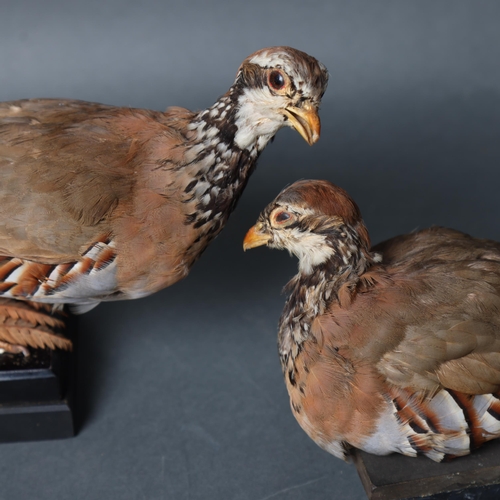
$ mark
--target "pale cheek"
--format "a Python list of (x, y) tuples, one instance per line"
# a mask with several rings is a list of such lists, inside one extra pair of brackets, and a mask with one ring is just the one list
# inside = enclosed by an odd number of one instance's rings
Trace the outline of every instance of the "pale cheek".
[(294, 235), (293, 233), (288, 237), (286, 242), (278, 240), (275, 242), (276, 248), (286, 248), (299, 259), (299, 267), (302, 272), (309, 274), (315, 266), (322, 264), (331, 258), (335, 253), (334, 249), (327, 244), (324, 236), (311, 234), (309, 235), (300, 234)]
[(285, 125), (284, 116), (278, 111), (280, 103), (275, 96), (271, 95), (269, 91), (265, 89), (253, 89), (244, 93), (239, 100), (239, 108), (235, 122), (237, 129), (235, 136), (235, 143), (242, 149), (247, 149), (258, 140), (257, 146), (259, 150), (263, 149), (267, 143), (281, 127)]

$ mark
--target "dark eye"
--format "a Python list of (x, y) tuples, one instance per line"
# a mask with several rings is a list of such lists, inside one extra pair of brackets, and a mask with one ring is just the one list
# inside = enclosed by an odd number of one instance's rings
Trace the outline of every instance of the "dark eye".
[(291, 216), (288, 212), (282, 211), (283, 212), (278, 212), (275, 217), (275, 221), (279, 223), (282, 223), (289, 220), (291, 217)]
[(278, 90), (282, 89), (285, 85), (285, 79), (283, 75), (280, 71), (274, 70), (269, 75), (269, 84), (273, 89)]

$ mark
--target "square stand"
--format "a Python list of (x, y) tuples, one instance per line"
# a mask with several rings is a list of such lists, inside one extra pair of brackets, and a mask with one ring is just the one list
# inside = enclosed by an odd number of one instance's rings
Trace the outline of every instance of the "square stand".
[[(45, 349), (29, 349), (31, 355), (26, 358), (19, 354), (15, 355), (7, 353), (0, 354), (0, 442), (10, 442), (55, 439), (71, 437), (75, 435), (73, 408), (75, 377), (75, 357), (73, 352)], [(70, 339), (75, 340), (73, 327)]]
[(458, 458), (445, 462), (437, 463), (423, 456), (412, 458), (397, 454), (382, 456), (373, 455), (357, 450), (352, 453), (360, 477), (369, 499), (374, 500), (400, 500), (404, 499), (455, 500), (466, 498), (470, 500), (498, 500), (500, 496), (500, 440), (495, 440), (485, 444), (467, 456)]

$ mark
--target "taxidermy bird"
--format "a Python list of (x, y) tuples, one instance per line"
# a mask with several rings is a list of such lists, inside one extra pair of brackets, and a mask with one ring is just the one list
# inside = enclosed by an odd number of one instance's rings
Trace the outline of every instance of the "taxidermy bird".
[(170, 108), (165, 112), (117, 107), (74, 100), (32, 99), (0, 103), (0, 297), (56, 304), (71, 304), (73, 312), (85, 312), (102, 301), (141, 298), (183, 279), (210, 242), (222, 229), (235, 206), (262, 151), (282, 126), (292, 126), (311, 145), (318, 140), (320, 132), (318, 108), (329, 79), (326, 68), (311, 56), (289, 47), (273, 47), (258, 51), (244, 60), (230, 89), (212, 107), (196, 113), (182, 108)]
[(286, 286), (289, 295), (280, 321), (278, 338), (279, 354), (293, 413), (302, 428), (321, 448), (344, 459), (350, 447), (381, 455), (397, 452), (410, 456), (422, 454), (436, 461), (469, 453), (471, 449), (500, 436), (500, 242), (476, 239), (457, 231), (436, 227), (393, 238), (370, 250), (369, 237), (357, 206), (345, 191), (325, 181), (300, 181), (285, 189), (261, 214), (256, 225), (249, 230), (244, 241), (245, 250), (262, 245), (289, 251), (299, 258), (299, 272)]

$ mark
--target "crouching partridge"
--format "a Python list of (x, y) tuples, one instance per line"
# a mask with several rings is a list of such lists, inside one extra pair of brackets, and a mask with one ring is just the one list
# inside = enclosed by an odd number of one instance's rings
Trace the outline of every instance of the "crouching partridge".
[(211, 107), (199, 113), (180, 108), (171, 108), (164, 112), (116, 107), (73, 100), (33, 99), (0, 103), (0, 297), (71, 305), (75, 312), (85, 312), (102, 301), (144, 297), (182, 279), (210, 242), (222, 229), (239, 198), (262, 150), (282, 126), (293, 126), (311, 146), (320, 136), (318, 108), (329, 79), (326, 68), (313, 57), (289, 47), (274, 47), (258, 51), (244, 60), (230, 89)]
[(285, 189), (261, 214), (256, 225), (249, 230), (244, 241), (245, 250), (261, 245), (287, 250), (299, 258), (299, 272), (286, 286), (289, 296), (280, 320), (278, 340), (280, 358), (293, 413), (304, 430), (320, 447), (344, 459), (350, 446), (381, 455), (397, 452), (411, 456), (423, 454), (436, 461), (469, 453), (471, 449), (500, 436), (500, 243), (471, 237), (458, 231), (436, 227), (397, 237), (370, 249), (369, 237), (357, 206), (344, 190), (325, 181), (300, 181)]

